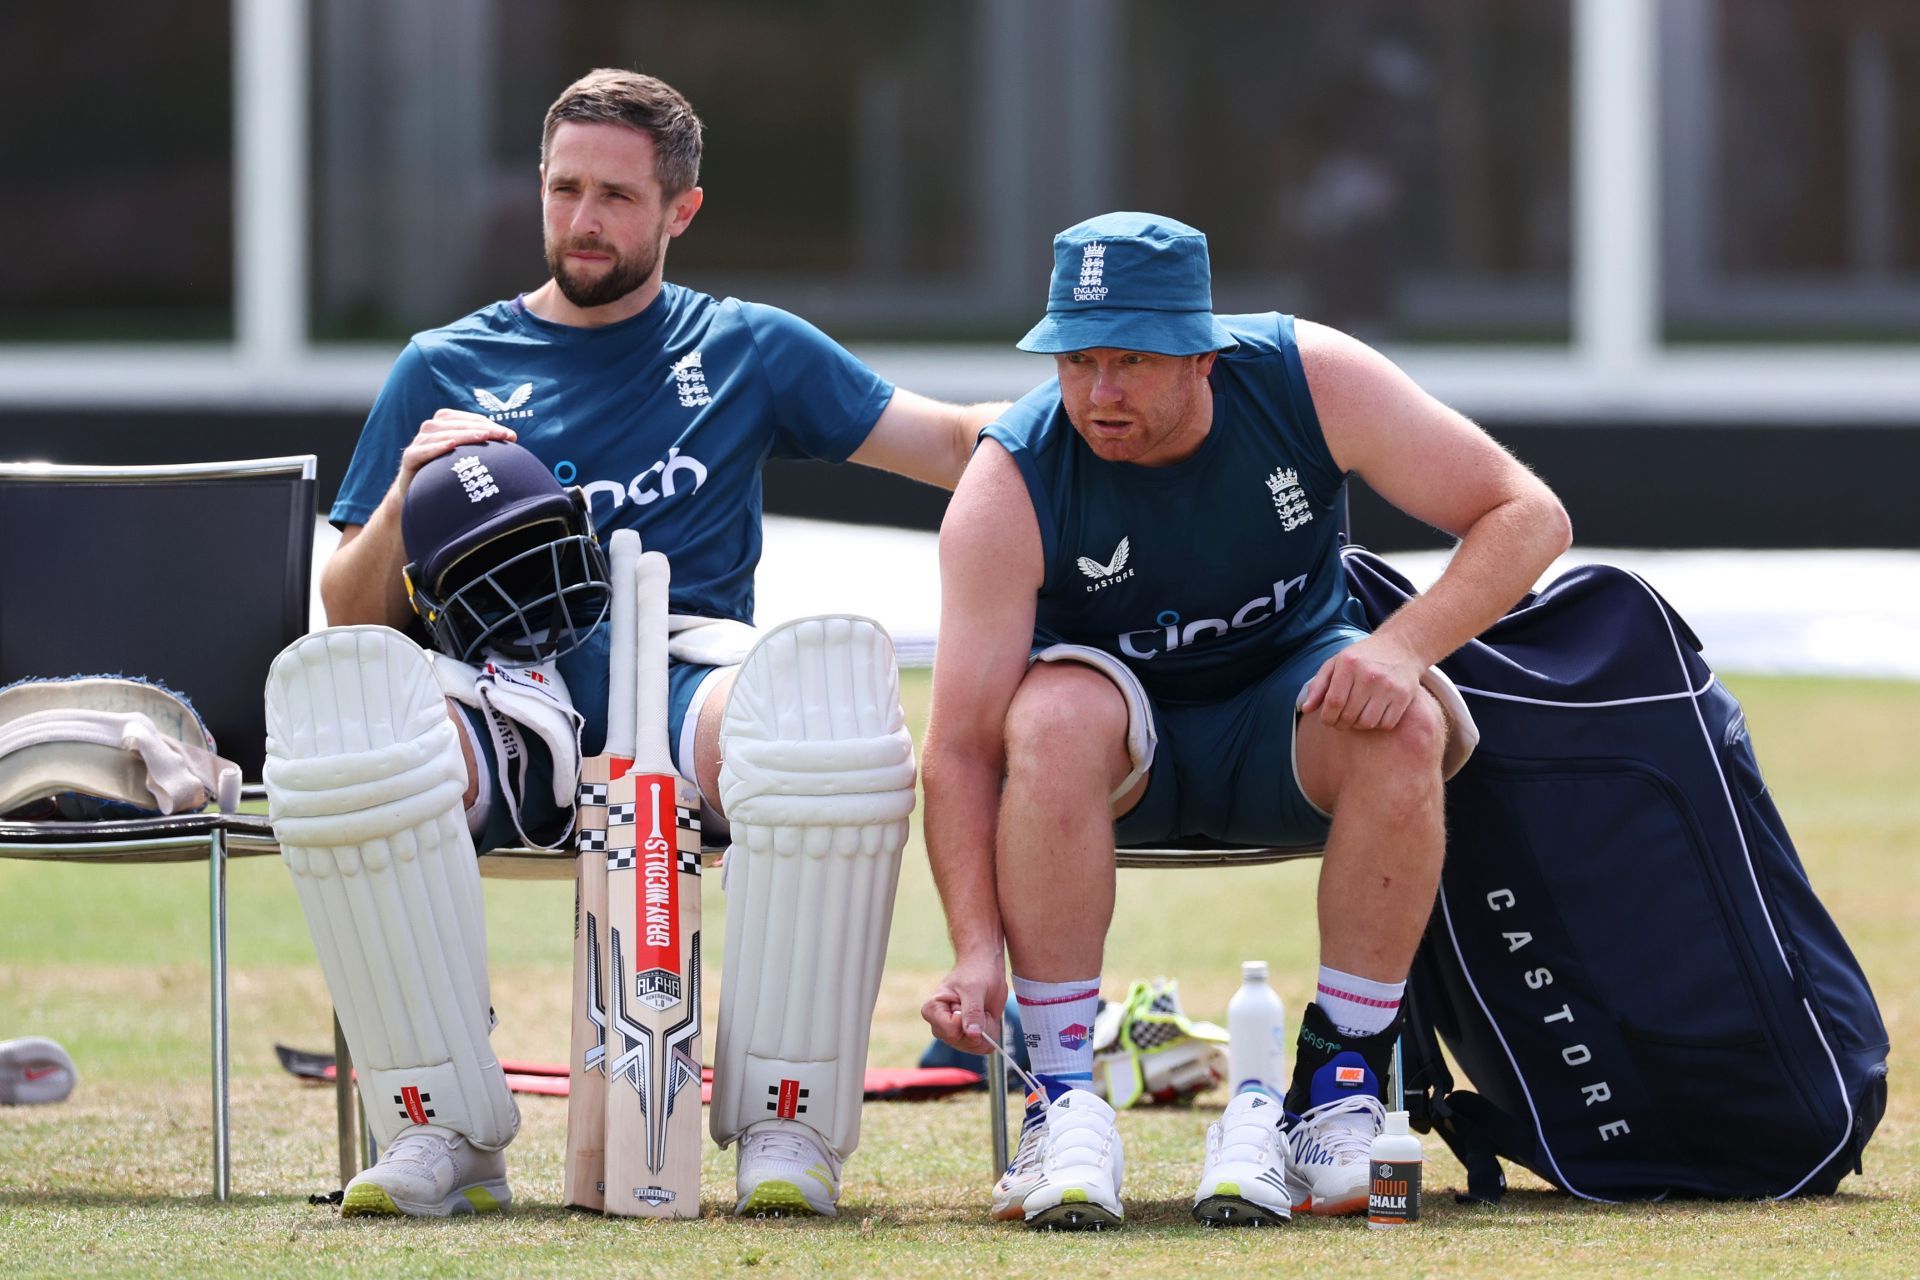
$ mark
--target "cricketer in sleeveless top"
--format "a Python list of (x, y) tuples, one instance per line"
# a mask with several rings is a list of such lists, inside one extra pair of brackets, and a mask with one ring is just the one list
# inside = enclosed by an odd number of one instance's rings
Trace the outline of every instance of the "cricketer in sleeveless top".
[(1346, 585), (1339, 558), (1339, 500), (1343, 476), (1326, 447), (1301, 365), (1291, 316), (1269, 313), (1218, 317), (1240, 345), (1219, 355), (1211, 374), (1215, 412), (1210, 433), (1193, 456), (1165, 467), (1102, 461), (1086, 446), (1064, 412), (1056, 379), (1036, 388), (981, 433), (1007, 449), (1021, 470), (1040, 528), (1046, 573), (1037, 600), (1035, 647), (1064, 643), (1093, 647), (1119, 657), (1137, 677), (1150, 698), (1160, 739), (1147, 795), (1116, 827), (1122, 845), (1195, 835), (1244, 843), (1308, 844), (1324, 839), (1328, 820), (1300, 795), (1292, 764), (1292, 707), (1299, 690), (1328, 656), (1365, 635), (1363, 614)]

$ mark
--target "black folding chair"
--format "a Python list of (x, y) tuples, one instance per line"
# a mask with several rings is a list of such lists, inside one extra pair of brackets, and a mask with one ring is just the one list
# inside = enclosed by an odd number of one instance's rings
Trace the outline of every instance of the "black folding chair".
[[(110, 673), (146, 676), (186, 695), (208, 725), (219, 752), (257, 782), (265, 753), (263, 686), (272, 657), (308, 629), (316, 492), (316, 458), (304, 456), (175, 466), (97, 467), (0, 462), (0, 686), (22, 678)], [(95, 863), (209, 861), (214, 1195), (228, 1200), (230, 1176), (226, 921), (226, 859), (277, 853), (265, 816), (206, 813), (102, 823), (0, 821), (0, 857)]]

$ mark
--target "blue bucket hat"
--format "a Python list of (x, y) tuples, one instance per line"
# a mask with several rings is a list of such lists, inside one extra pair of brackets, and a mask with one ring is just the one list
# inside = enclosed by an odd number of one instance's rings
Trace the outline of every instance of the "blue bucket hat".
[(1046, 316), (1016, 344), (1022, 351), (1056, 353), (1104, 347), (1172, 355), (1191, 355), (1234, 348), (1238, 343), (1213, 315), (1207, 240), (1203, 233), (1173, 219), (1145, 213), (1117, 212), (1097, 216), (1060, 232), (1053, 240), (1054, 258)]

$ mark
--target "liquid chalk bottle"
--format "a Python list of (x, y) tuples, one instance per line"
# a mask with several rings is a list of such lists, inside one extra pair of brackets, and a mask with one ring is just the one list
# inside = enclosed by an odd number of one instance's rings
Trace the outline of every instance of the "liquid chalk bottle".
[(1284, 1010), (1281, 998), (1268, 983), (1268, 967), (1266, 961), (1247, 961), (1242, 964), (1243, 984), (1230, 1000), (1227, 1011), (1229, 1071), (1234, 1094), (1255, 1087), (1277, 1099), (1285, 1095), (1285, 1061)]
[(1418, 1137), (1410, 1132), (1407, 1111), (1394, 1111), (1386, 1114), (1384, 1130), (1371, 1143), (1368, 1218), (1369, 1230), (1407, 1226), (1419, 1220), (1423, 1155)]

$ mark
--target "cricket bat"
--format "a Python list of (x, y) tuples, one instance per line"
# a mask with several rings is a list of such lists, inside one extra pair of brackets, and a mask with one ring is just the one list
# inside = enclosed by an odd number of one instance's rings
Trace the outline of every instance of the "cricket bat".
[(613, 533), (609, 546), (611, 588), (608, 734), (602, 753), (583, 761), (576, 817), (576, 886), (567, 1133), (563, 1194), (565, 1204), (598, 1211), (604, 1208), (608, 980), (607, 909), (608, 787), (630, 769), (634, 750), (635, 679), (637, 674), (635, 568), (640, 552), (638, 535), (629, 529)]
[(607, 872), (609, 983), (605, 1147), (604, 1211), (615, 1215), (696, 1218), (700, 1215), (701, 1102), (700, 841), (697, 812), (683, 793), (667, 748), (667, 628), (669, 565), (659, 553), (642, 553), (633, 571), (637, 638), (633, 700), (633, 767), (609, 784)]

